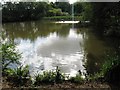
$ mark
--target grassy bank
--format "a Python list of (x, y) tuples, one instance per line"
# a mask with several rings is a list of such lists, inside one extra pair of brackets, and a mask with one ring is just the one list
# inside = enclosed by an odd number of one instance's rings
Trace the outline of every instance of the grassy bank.
[[(17, 22), (21, 22), (32, 21), (36, 21), (40, 20), (45, 21), (43, 20), (54, 21), (63, 21), (61, 20), (68, 21), (72, 21), (72, 19), (73, 21), (72, 16), (54, 16), (50, 17), (44, 17), (37, 19), (23, 20), (15, 20), (11, 21), (13, 20), (9, 21), (4, 21), (1, 23), (6, 23)], [(77, 21), (78, 21), (82, 20), (82, 16), (74, 16), (74, 20)]]
[[(72, 16), (54, 16), (50, 17), (44, 17), (43, 20), (47, 20), (58, 21), (64, 20), (65, 21), (71, 21), (72, 20)], [(74, 20), (77, 21), (78, 21), (82, 20), (82, 16), (74, 16)]]

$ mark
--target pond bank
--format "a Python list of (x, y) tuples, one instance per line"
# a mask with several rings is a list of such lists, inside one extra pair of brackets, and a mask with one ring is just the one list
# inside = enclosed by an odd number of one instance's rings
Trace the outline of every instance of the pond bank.
[(23, 90), (30, 89), (37, 89), (52, 90), (56, 90), (67, 89), (71, 90), (69, 89), (87, 89), (94, 90), (92, 89), (99, 90), (103, 90), (103, 89), (107, 90), (111, 90), (110, 86), (106, 83), (96, 82), (84, 82), (83, 84), (77, 83), (73, 83), (65, 81), (66, 82), (60, 83), (56, 84), (58, 83), (50, 84), (42, 84), (38, 86), (33, 86), (23, 87), (25, 86), (20, 87), (16, 87), (10, 86), (12, 85), (8, 82), (6, 83), (5, 81), (2, 86), (3, 90), (5, 89), (9, 89), (8, 88), (13, 90), (16, 89), (25, 89)]
[[(55, 21), (62, 21), (60, 20), (68, 21), (72, 21), (73, 17), (71, 16), (53, 16), (51, 17), (44, 17), (43, 20), (48, 20), (52, 21), (50, 20)], [(77, 21), (81, 20), (82, 18), (82, 16), (74, 16), (74, 20)]]

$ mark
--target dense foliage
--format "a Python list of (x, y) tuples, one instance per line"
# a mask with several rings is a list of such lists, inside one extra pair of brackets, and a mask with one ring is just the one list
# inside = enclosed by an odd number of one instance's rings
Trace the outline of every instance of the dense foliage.
[[(21, 57), (21, 55), (16, 49), (14, 44), (10, 43), (6, 43), (8, 42), (4, 43), (3, 43), (0, 48), (1, 53), (0, 51), (1, 55), (2, 54), (1, 62), (2, 60), (2, 73), (3, 77), (7, 77), (6, 80), (17, 86), (22, 85), (26, 85), (25, 82), (26, 84), (29, 80), (29, 82), (31, 81), (30, 78), (28, 67), (29, 66), (22, 67), (24, 66), (20, 66), (20, 61), (19, 61)], [(15, 66), (19, 66), (18, 67), (14, 67), (15, 63), (17, 65)]]
[(44, 16), (45, 16), (47, 12), (49, 9), (49, 5), (46, 5), (48, 4), (44, 2), (40, 3), (42, 2), (37, 3), (33, 2), (18, 2), (20, 3), (14, 2), (15, 3), (10, 2), (6, 2), (2, 7), (3, 7), (2, 12), (3, 12), (2, 15), (3, 13), (2, 18), (3, 22), (7, 22), (18, 21), (33, 20), (39, 19)]
[(8, 65), (9, 67), (12, 63), (16, 64), (17, 63), (18, 65), (19, 61), (19, 60), (21, 56), (21, 53), (20, 55), (16, 49), (15, 50), (15, 45), (14, 44), (10, 44), (4, 43), (6, 44), (2, 44), (0, 48), (2, 56), (2, 70), (4, 75), (5, 71), (9, 68)]
[(6, 70), (7, 76), (7, 80), (13, 84), (13, 85), (18, 86), (27, 86), (31, 84), (32, 83), (31, 78), (29, 71), (29, 69), (28, 65), (24, 67), (22, 66), (15, 68), (17, 69), (12, 69), (10, 68)]
[[(46, 17), (59, 16), (70, 16), (72, 12), (72, 5), (70, 3), (66, 2), (58, 2), (54, 3), (50, 2), (52, 3), (42, 2), (7, 2), (3, 4), (2, 7), (2, 21), (5, 22), (10, 22), (21, 21), (36, 20), (42, 19), (42, 17)], [(75, 15), (80, 15), (80, 14), (82, 11), (82, 7), (81, 3), (75, 3), (74, 6)]]
[(101, 69), (100, 76), (101, 74), (104, 78), (104, 80), (108, 82), (116, 85), (120, 85), (120, 76), (119, 78), (120, 74), (120, 71), (119, 73), (120, 69), (120, 56), (116, 55), (110, 55), (112, 56), (108, 56), (107, 55), (106, 60)]
[(93, 7), (92, 12), (92, 16), (91, 20), (93, 23), (98, 29), (98, 27), (100, 28), (101, 26), (101, 30), (100, 33), (101, 31), (104, 35), (115, 36), (120, 36), (120, 3), (118, 2), (116, 3), (92, 3), (92, 9)]
[(33, 84), (38, 85), (43, 84), (47, 84), (52, 83), (50, 84), (55, 83), (60, 83), (64, 81), (65, 81), (65, 75), (61, 73), (58, 67), (57, 67), (55, 71), (44, 71), (43, 74), (39, 74), (35, 75), (35, 83)]

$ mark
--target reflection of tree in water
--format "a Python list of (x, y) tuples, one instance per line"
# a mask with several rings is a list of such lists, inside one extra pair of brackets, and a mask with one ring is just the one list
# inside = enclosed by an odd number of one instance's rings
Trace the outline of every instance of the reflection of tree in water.
[(85, 66), (86, 66), (87, 74), (93, 74), (99, 71), (100, 67), (100, 63), (99, 60), (101, 60), (93, 55), (94, 54), (88, 53), (86, 56), (87, 62)]
[(61, 24), (63, 25), (52, 23), (42, 22), (36, 21), (38, 22), (30, 22), (16, 23), (4, 24), (3, 26), (4, 30), (8, 33), (9, 37), (13, 39), (15, 38), (30, 39), (32, 41), (34, 41), (38, 36), (42, 37), (46, 37), (51, 33), (53, 33), (57, 31), (58, 35), (63, 36), (67, 36), (69, 32), (68, 28), (69, 28), (67, 24)]
[(77, 31), (77, 33), (81, 33), (83, 35), (83, 39), (84, 45), (83, 44), (84, 52), (84, 58), (85, 58), (83, 62), (85, 63), (85, 66), (87, 74), (93, 74), (100, 71), (101, 67), (104, 63), (107, 59), (108, 61), (107, 57), (110, 56), (112, 58), (116, 57), (116, 56), (120, 58), (120, 39), (116, 37), (103, 37), (103, 35), (102, 35), (97, 32), (96, 31), (98, 30), (97, 27), (95, 33), (93, 29), (92, 31), (90, 30), (79, 28), (81, 29)]
[(66, 25), (64, 26), (62, 26), (61, 29), (57, 30), (57, 35), (61, 37), (67, 37), (69, 34), (70, 27)]
[(83, 44), (84, 48), (84, 52), (85, 56), (84, 54), (86, 60), (85, 65), (86, 70), (88, 74), (93, 74), (97, 72), (99, 72), (100, 68), (104, 61), (105, 54), (107, 47), (106, 45), (105, 47), (105, 42), (97, 37), (97, 36), (93, 34), (96, 34), (92, 32), (86, 29), (87, 30), (82, 30), (81, 28), (81, 33), (83, 33), (82, 36), (83, 34), (84, 46)]

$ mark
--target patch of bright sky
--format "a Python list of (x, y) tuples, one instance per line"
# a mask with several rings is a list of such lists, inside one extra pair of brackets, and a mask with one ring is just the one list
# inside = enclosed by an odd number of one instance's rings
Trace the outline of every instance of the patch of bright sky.
[(71, 4), (79, 0), (0, 0), (0, 1), (4, 1), (7, 2), (5, 1), (10, 2), (18, 1), (27, 2), (31, 2), (38, 1), (42, 1), (49, 2), (47, 1), (52, 2), (57, 2), (55, 1), (60, 2), (69, 2)]
[[(65, 2), (67, 1), (71, 2), (69, 3), (71, 4), (77, 1), (78, 0), (64, 0)], [(48, 0), (51, 2), (56, 2), (56, 0)], [(57, 0), (57, 1), (61, 2), (59, 1), (63, 2), (63, 0)]]
[(38, 1), (47, 2), (57, 2), (55, 1), (60, 2), (69, 2), (71, 4), (75, 2), (119, 2), (120, 0), (0, 0), (0, 3), (5, 2), (20, 2), (18, 1), (23, 2), (34, 2)]

